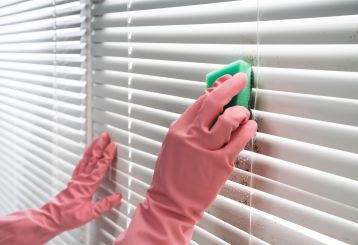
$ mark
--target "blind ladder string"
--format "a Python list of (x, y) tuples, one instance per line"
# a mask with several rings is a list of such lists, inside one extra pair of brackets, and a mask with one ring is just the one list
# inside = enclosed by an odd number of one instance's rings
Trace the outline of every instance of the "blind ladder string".
[[(257, 0), (256, 5), (256, 59), (254, 59), (256, 63), (255, 65), (258, 67), (256, 74), (255, 73), (253, 77), (254, 81), (253, 88), (254, 86), (255, 90), (253, 90), (254, 101), (252, 106), (254, 111), (256, 110), (258, 93), (257, 92), (259, 87), (260, 73), (260, 68), (259, 70), (260, 64), (260, 0)], [(252, 228), (253, 222), (253, 185), (254, 187), (253, 178), (253, 166), (255, 163), (254, 155), (250, 153), (250, 182), (249, 187), (250, 185), (249, 202), (250, 207), (249, 222), (249, 235), (250, 233), (249, 240), (249, 244), (251, 245), (252, 243), (252, 236), (253, 232)], [(251, 147), (252, 153), (256, 151), (255, 139), (251, 139)], [(258, 120), (257, 119), (254, 114), (254, 120)]]
[[(128, 92), (128, 146), (128, 184), (128, 194), (127, 199), (128, 197), (128, 202), (130, 203), (132, 191), (131, 190), (131, 185), (132, 179), (131, 175), (132, 169), (132, 149), (131, 145), (132, 137), (131, 132), (132, 120), (131, 116), (132, 104), (131, 105), (132, 97), (132, 91), (131, 87), (132, 79), (131, 72), (132, 74), (133, 63), (131, 58), (132, 56), (132, 48), (130, 44), (131, 42), (132, 33), (130, 29), (128, 29), (127, 38), (128, 47), (127, 52), (127, 56), (129, 60), (128, 65), (128, 88), (127, 86)], [(128, 17), (127, 18), (127, 27), (129, 28), (131, 25), (131, 18), (132, 18), (130, 13), (132, 4), (132, 0), (128, 0), (127, 5), (127, 13), (129, 13)], [(130, 211), (130, 207), (128, 204), (127, 211), (127, 216), (129, 216), (131, 209)], [(127, 226), (128, 228), (130, 221), (131, 220), (127, 219), (126, 227)]]
[(53, 181), (53, 194), (57, 194), (58, 189), (60, 188), (58, 183), (59, 183), (58, 179), (59, 175), (58, 170), (59, 172), (58, 165), (58, 122), (59, 124), (58, 117), (58, 107), (57, 74), (57, 20), (57, 15), (56, 0), (52, 0), (53, 9), (53, 13), (52, 17), (54, 18), (53, 31), (54, 31), (53, 38), (54, 47), (53, 52), (53, 75), (52, 73), (53, 79), (53, 96), (54, 102), (53, 109), (54, 113), (53, 128)]

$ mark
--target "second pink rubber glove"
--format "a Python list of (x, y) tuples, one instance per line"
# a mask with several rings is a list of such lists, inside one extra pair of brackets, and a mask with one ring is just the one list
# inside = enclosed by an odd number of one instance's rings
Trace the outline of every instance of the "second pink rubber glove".
[(30, 209), (14, 213), (4, 217), (0, 217), (0, 245), (40, 245), (45, 243), (57, 235), (63, 232), (80, 226), (88, 222), (117, 205), (121, 202), (121, 197), (119, 193), (92, 204), (92, 197), (104, 178), (106, 172), (116, 154), (116, 144), (110, 144), (110, 139), (108, 133), (103, 133), (100, 137), (93, 142), (74, 171), (72, 178), (65, 189), (40, 209)]
[(172, 124), (162, 146), (156, 165), (152, 183), (143, 202), (138, 206), (128, 229), (118, 237), (114, 245), (131, 245), (135, 244), (158, 245), (166, 244), (175, 245), (186, 245), (191, 238), (194, 226), (201, 218), (205, 209), (212, 203), (234, 168), (234, 162), (238, 154), (255, 134), (257, 128), (256, 121), (249, 120), (250, 112), (243, 107), (237, 106), (228, 108), (221, 114), (224, 106), (239, 92), (243, 89), (246, 83), (246, 76), (240, 73), (232, 77), (227, 75), (217, 80), (215, 85), (211, 88), (183, 113), (183, 115)]

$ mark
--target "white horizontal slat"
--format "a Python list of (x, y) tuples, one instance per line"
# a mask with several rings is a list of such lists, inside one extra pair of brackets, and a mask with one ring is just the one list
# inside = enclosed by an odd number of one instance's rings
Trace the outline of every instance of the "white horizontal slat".
[[(358, 100), (337, 98), (312, 95), (307, 95), (295, 93), (281, 92), (260, 89), (255, 91), (256, 101), (256, 109), (262, 111), (283, 114), (294, 116), (307, 118), (329, 122), (331, 122), (353, 126), (358, 126), (358, 117), (351, 117), (357, 112), (358, 104)], [(330, 106), (326, 107), (328, 103)], [(283, 105), (279, 107), (276, 105)]]
[(22, 0), (3, 0), (2, 2), (1, 0), (0, 7), (3, 7), (16, 4), (17, 3), (24, 1)]
[(18, 34), (2, 35), (2, 40), (1, 38), (0, 43), (14, 43), (27, 42), (31, 42), (50, 41), (56, 38), (58, 42), (64, 41), (75, 40), (79, 40), (82, 35), (84, 35), (85, 31), (80, 29), (81, 28), (66, 28), (68, 29), (50, 30), (46, 31), (30, 32)]
[(358, 94), (354, 91), (358, 91), (358, 83), (356, 82), (358, 78), (358, 73), (341, 71), (328, 71), (304, 69), (299, 69), (263, 67), (258, 67), (254, 69), (254, 73), (258, 76), (254, 76), (255, 82), (260, 89), (291, 92), (296, 93), (309, 94), (334, 97), (338, 97), (350, 99), (358, 99)]
[(356, 170), (356, 164), (358, 161), (358, 154), (351, 153), (321, 146), (284, 138), (262, 133), (256, 135), (255, 139), (257, 150), (260, 154), (268, 155), (283, 160), (291, 162), (326, 172), (353, 179), (357, 181), (358, 179), (358, 173)]
[(127, 41), (129, 34), (131, 42), (166, 43), (198, 43), (203, 44), (207, 43), (234, 44), (256, 44), (258, 37), (261, 43), (270, 44), (357, 44), (357, 35), (355, 35), (355, 27), (358, 23), (356, 14), (351, 16), (346, 16), (284, 20), (264, 21), (259, 24), (259, 36), (257, 36), (257, 22), (221, 23), (209, 24), (148, 26), (134, 27), (131, 20), (130, 27), (107, 28), (94, 31), (94, 41)]
[(260, 20), (279, 19), (304, 18), (311, 17), (334, 16), (356, 14), (358, 9), (358, 3), (354, 0), (331, 1), (319, 0), (305, 0), (298, 2), (291, 0), (288, 1), (284, 0), (268, 0), (259, 2)]
[[(129, 8), (133, 10), (142, 9), (152, 9), (166, 7), (170, 7), (186, 5), (206, 4), (209, 3), (217, 2), (217, 0), (196, 0), (195, 2), (188, 0), (172, 0), (168, 1), (162, 0), (133, 0), (130, 5)], [(226, 1), (228, 0), (222, 0), (224, 1), (222, 2)], [(114, 0), (109, 0), (112, 1)]]
[(66, 66), (44, 65), (46, 64), (35, 64), (16, 62), (1, 62), (0, 60), (0, 69), (10, 70), (12, 71), (27, 72), (37, 74), (50, 75), (54, 75), (55, 73), (58, 77), (62, 78), (83, 80), (84, 79), (80, 77), (85, 74), (85, 70), (83, 68)]
[(58, 28), (58, 29), (63, 28), (69, 28), (73, 27), (78, 26), (85, 20), (85, 18), (78, 15), (72, 15), (67, 16), (62, 16), (62, 17), (39, 20), (21, 23), (2, 26), (0, 26), (0, 35), (6, 34), (26, 32), (31, 31), (44, 30), (48, 30)]
[(54, 43), (55, 42), (23, 43), (0, 44), (0, 52), (27, 53), (25, 52), (44, 53), (54, 52), (59, 53), (79, 53), (81, 49), (82, 49), (86, 46), (84, 44), (78, 41), (65, 41), (61, 42), (62, 41)]
[(38, 84), (44, 86), (51, 87), (55, 87), (58, 89), (62, 89), (71, 92), (83, 93), (86, 83), (85, 81), (81, 81), (62, 78), (58, 78), (54, 79), (53, 77), (49, 76), (38, 75), (36, 74), (19, 72), (15, 71), (4, 70), (0, 70), (0, 77), (3, 78), (19, 81), (23, 81), (32, 84)]
[(53, 2), (51, 0), (47, 0), (39, 1), (32, 0), (30, 1), (22, 1), (22, 3), (14, 4), (4, 7), (0, 10), (0, 16), (4, 16), (14, 14), (25, 11), (27, 11), (40, 8), (42, 7), (51, 6)]
[(271, 113), (262, 111), (255, 111), (254, 113), (259, 123), (259, 131), (265, 133), (273, 135), (301, 141), (313, 144), (315, 144), (354, 153), (358, 153), (357, 149), (354, 142), (357, 142), (358, 136), (358, 127), (313, 120), (302, 118)]
[(61, 54), (63, 53), (55, 54), (50, 54), (22, 53), (0, 53), (0, 60), (3, 61), (8, 61), (12, 62), (13, 61), (28, 62), (33, 63), (48, 64), (52, 64), (55, 62), (60, 65), (73, 66), (79, 66), (81, 62), (85, 61), (85, 57), (79, 55), (73, 54)]
[[(83, 6), (81, 6), (80, 2), (76, 1), (72, 2), (66, 3), (60, 5), (45, 7), (37, 9), (10, 15), (4, 17), (0, 17), (0, 25), (5, 25), (34, 20), (36, 20), (48, 18), (55, 16), (59, 16), (75, 14), (75, 13), (80, 11)], [(22, 1), (24, 0), (19, 0)]]
[[(202, 4), (216, 2), (219, 0), (198, 0), (194, 2), (190, 0), (153, 0), (141, 0), (131, 1), (131, 4), (128, 6), (126, 2), (119, 2), (115, 0), (108, 0), (103, 3), (94, 5), (93, 14), (98, 15), (110, 12), (122, 12), (127, 10), (127, 5), (131, 10), (153, 9), (158, 8), (168, 7), (172, 7), (184, 5), (189, 5)], [(227, 1), (229, 0), (222, 0)]]
[[(259, 49), (254, 45), (234, 45), (204, 44), (185, 44), (153, 43), (149, 44), (137, 43), (131, 43), (130, 45), (124, 43), (117, 47), (122, 50), (126, 44), (130, 50), (134, 69), (136, 65), (136, 58), (155, 60), (167, 60), (191, 62), (206, 63), (215, 63), (219, 61), (223, 63), (230, 63), (241, 57), (253, 64), (258, 51), (261, 66), (291, 68), (331, 70), (352, 71), (357, 71), (358, 45), (354, 44), (351, 45), (347, 44), (342, 45), (338, 44), (330, 45), (323, 44), (311, 45), (260, 45)], [(95, 35), (94, 41), (103, 41), (108, 39), (109, 37), (96, 38)]]

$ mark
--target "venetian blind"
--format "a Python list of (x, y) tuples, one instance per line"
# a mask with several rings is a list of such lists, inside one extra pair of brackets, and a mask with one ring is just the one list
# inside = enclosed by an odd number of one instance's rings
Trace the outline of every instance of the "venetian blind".
[[(84, 10), (86, 2), (77, 0), (2, 0), (0, 4), (0, 158), (0, 194), (1, 198), (0, 207), (1, 216), (19, 210), (31, 208), (38, 208), (46, 203), (65, 186), (70, 178), (75, 165), (81, 157), (85, 145), (86, 113), (86, 68), (85, 32), (86, 28)], [(59, 245), (80, 244), (82, 239), (81, 230), (74, 230), (58, 237), (48, 243)]]
[(106, 0), (93, 6), (92, 41), (93, 117), (94, 135), (106, 130), (122, 145), (119, 159), (101, 190), (102, 194), (113, 191), (120, 191), (126, 199), (119, 209), (108, 214), (96, 222), (95, 244), (110, 244), (117, 235), (126, 228), (136, 206), (143, 198), (150, 183), (157, 154), (171, 121), (178, 117), (205, 89), (204, 78), (206, 73), (240, 57), (254, 65), (255, 88), (253, 92), (255, 117), (259, 125), (259, 131), (251, 146), (239, 156), (236, 169), (213, 204), (195, 229), (191, 244), (357, 244), (358, 216), (358, 160), (358, 125), (357, 116), (358, 66), (357, 24), (358, 2), (353, 0), (335, 1), (318, 0), (312, 1), (243, 0), (239, 1), (178, 1), (148, 0), (116, 1)]

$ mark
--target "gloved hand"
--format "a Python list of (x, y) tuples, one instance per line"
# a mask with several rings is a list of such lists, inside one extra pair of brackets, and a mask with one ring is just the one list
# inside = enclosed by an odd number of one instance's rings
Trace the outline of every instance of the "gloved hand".
[(31, 209), (18, 212), (0, 218), (0, 245), (38, 245), (43, 244), (64, 231), (78, 227), (88, 222), (117, 205), (121, 202), (121, 197), (119, 193), (92, 204), (92, 197), (102, 181), (108, 168), (115, 156), (116, 152), (116, 144), (110, 144), (110, 139), (108, 133), (103, 133), (99, 138), (95, 140), (87, 150), (82, 159), (76, 167), (73, 174), (72, 178), (65, 189), (58, 194), (55, 198), (39, 209)]
[(183, 115), (172, 124), (164, 141), (158, 157), (152, 182), (145, 199), (137, 208), (129, 228), (116, 239), (114, 245), (131, 245), (135, 244), (158, 245), (166, 244), (175, 245), (186, 245), (191, 238), (194, 226), (201, 218), (205, 209), (210, 205), (233, 170), (236, 157), (254, 135), (257, 129), (256, 121), (249, 120), (249, 112), (245, 107), (236, 106), (228, 108), (221, 114), (223, 108), (237, 93), (243, 89), (246, 83), (246, 74), (240, 73), (233, 76), (225, 75), (216, 81), (215, 85), (211, 88), (183, 113)]

